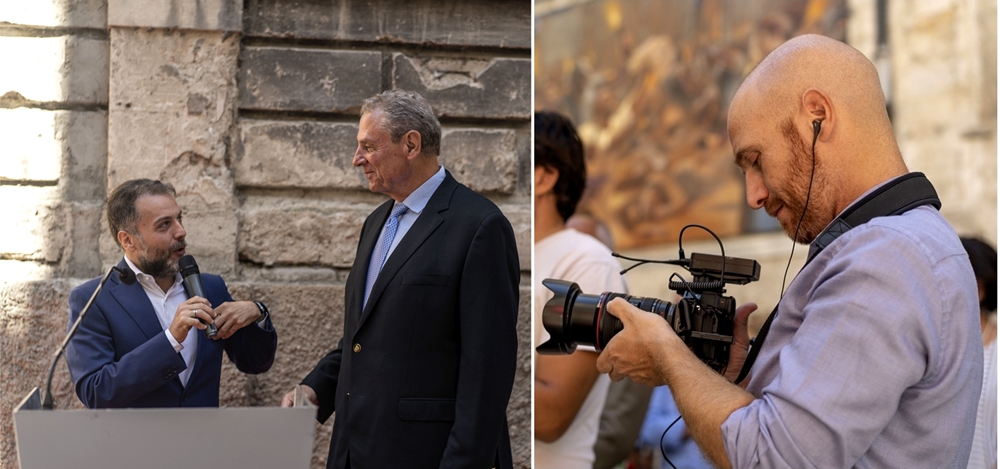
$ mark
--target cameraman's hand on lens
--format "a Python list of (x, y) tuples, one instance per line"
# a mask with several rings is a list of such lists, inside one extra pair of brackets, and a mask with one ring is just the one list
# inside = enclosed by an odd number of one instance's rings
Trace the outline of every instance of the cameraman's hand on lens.
[[(750, 342), (748, 332), (748, 319), (751, 313), (757, 310), (757, 304), (750, 302), (737, 307), (733, 325), (733, 331), (734, 341), (730, 348), (730, 356), (728, 365), (723, 376), (732, 383), (739, 375), (747, 356)], [(739, 386), (745, 388), (750, 378), (746, 378)]]
[(683, 342), (660, 316), (640, 310), (621, 298), (616, 298), (608, 304), (608, 311), (621, 320), (624, 328), (611, 339), (598, 358), (597, 367), (600, 372), (609, 374), (612, 380), (619, 381), (628, 375), (634, 382), (653, 386), (666, 384), (664, 372), (668, 356), (672, 353), (678, 353), (678, 345), (682, 353), (691, 353)]

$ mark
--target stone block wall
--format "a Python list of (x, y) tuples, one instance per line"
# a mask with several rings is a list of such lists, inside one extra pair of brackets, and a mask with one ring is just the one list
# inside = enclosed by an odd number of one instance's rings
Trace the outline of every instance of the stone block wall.
[[(18, 467), (11, 410), (33, 387), (43, 386), (53, 355), (65, 332), (68, 313), (66, 304), (69, 291), (84, 278), (94, 276), (99, 270), (98, 241), (106, 186), (107, 124), (109, 40), (103, 1), (44, 0), (35, 2), (4, 2), (0, 7), (0, 143), (0, 215), (6, 222), (0, 238), (0, 434), (0, 468)], [(57, 369), (53, 392), (55, 401), (70, 408), (77, 401), (68, 382), (68, 373), (64, 365)]]
[(979, 236), (995, 247), (997, 243), (997, 2), (993, 0), (906, 0), (889, 2), (888, 14), (892, 22), (889, 43), (907, 45), (892, 48), (890, 60), (894, 126), (903, 156), (911, 170), (924, 172), (936, 187), (942, 202), (942, 212), (959, 234)]
[[(226, 361), (223, 368), (222, 406), (274, 406), (336, 342), (342, 333), (344, 288), (365, 216), (386, 198), (369, 192), (362, 173), (351, 166), (361, 101), (383, 90), (406, 87), (427, 96), (443, 124), (441, 163), (461, 182), (492, 199), (510, 219), (517, 236), (522, 275), (519, 315), (519, 369), (508, 412), (517, 467), (530, 466), (530, 222), (531, 2), (402, 1), (171, 0), (16, 0), (0, 5), (0, 183), (0, 214), (14, 222), (0, 240), (0, 469), (17, 467), (11, 410), (32, 387), (42, 385), (53, 353), (65, 333), (69, 290), (119, 261), (121, 253), (107, 229), (103, 211), (108, 191), (125, 180), (146, 176), (173, 183), (188, 232), (189, 250), (204, 271), (224, 275), (236, 299), (256, 299), (269, 304), (280, 339), (274, 368), (264, 375), (244, 376)], [(53, 388), (57, 408), (80, 408), (63, 364), (58, 365)], [(323, 467), (332, 425), (318, 426), (312, 466)]]

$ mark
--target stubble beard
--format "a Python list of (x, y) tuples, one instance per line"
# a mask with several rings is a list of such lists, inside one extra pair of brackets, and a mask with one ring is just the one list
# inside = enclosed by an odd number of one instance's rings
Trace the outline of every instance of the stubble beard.
[[(788, 120), (783, 126), (782, 131), (793, 154), (793, 158), (784, 184), (788, 189), (785, 196), (775, 201), (774, 206), (784, 205), (785, 209), (791, 211), (792, 217), (786, 222), (779, 221), (787, 236), (799, 244), (810, 244), (828, 224), (829, 220), (823, 220), (821, 214), (828, 198), (827, 185), (818, 174), (814, 174), (813, 163), (814, 155), (811, 149), (796, 131), (792, 122)], [(816, 161), (816, 173), (820, 173), (820, 163)], [(812, 187), (810, 191), (810, 179), (812, 179)], [(805, 206), (808, 198), (808, 207)]]

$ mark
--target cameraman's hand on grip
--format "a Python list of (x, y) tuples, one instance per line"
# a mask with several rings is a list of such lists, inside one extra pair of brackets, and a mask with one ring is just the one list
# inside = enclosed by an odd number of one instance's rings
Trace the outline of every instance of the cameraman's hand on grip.
[(622, 321), (623, 329), (611, 339), (598, 358), (597, 367), (600, 372), (609, 374), (610, 378), (616, 381), (628, 376), (635, 382), (652, 386), (666, 384), (665, 371), (670, 354), (679, 353), (693, 354), (667, 323), (659, 316), (642, 311), (621, 298), (617, 298), (608, 303), (608, 311)]
[[(749, 349), (750, 339), (748, 333), (748, 317), (757, 309), (757, 305), (751, 302), (742, 305), (737, 308), (734, 320), (733, 333), (734, 340), (731, 346), (728, 365), (724, 373), (724, 377), (731, 382), (734, 382), (738, 376), (745, 362)], [(745, 379), (739, 385), (745, 389), (749, 379)]]

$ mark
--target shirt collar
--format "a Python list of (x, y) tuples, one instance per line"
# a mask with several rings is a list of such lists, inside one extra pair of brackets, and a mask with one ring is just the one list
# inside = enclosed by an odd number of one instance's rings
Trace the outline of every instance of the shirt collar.
[(891, 178), (882, 182), (871, 188), (862, 194), (858, 197), (850, 204), (838, 214), (834, 219), (839, 218), (852, 207), (871, 193), (880, 188), (892, 182), (901, 177), (905, 176), (905, 174), (900, 176)]
[(816, 244), (817, 240), (835, 223), (840, 219), (842, 215), (857, 204), (863, 199), (874, 191), (894, 181), (899, 178), (905, 175), (891, 178), (882, 182), (871, 188), (859, 196), (840, 212), (820, 233), (813, 241), (809, 243), (810, 248), (809, 257), (811, 258), (814, 250), (817, 249)]
[(402, 201), (410, 211), (420, 214), (427, 204), (429, 200), (445, 178), (445, 171), (443, 167), (439, 165), (438, 171)]

